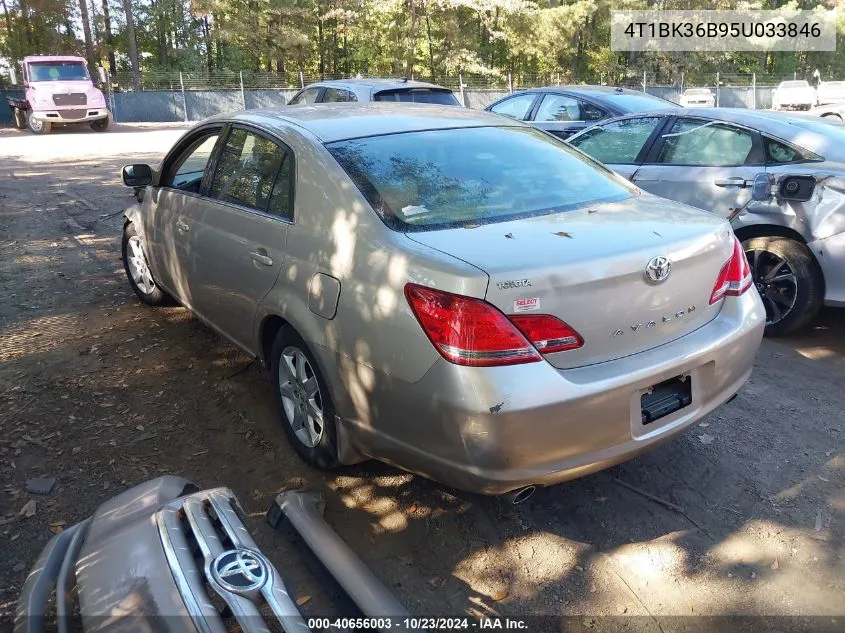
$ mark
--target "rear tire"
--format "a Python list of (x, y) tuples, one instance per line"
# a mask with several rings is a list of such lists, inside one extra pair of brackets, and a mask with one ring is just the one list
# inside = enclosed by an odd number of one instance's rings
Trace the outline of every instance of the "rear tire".
[(32, 111), (30, 111), (27, 117), (27, 126), (31, 132), (37, 135), (47, 134), (51, 132), (52, 126), (50, 122), (35, 118)]
[(744, 241), (743, 246), (750, 263), (755, 285), (765, 305), (767, 318), (765, 332), (766, 336), (784, 336), (805, 327), (814, 319), (822, 306), (824, 294), (824, 284), (821, 271), (811, 251), (803, 244), (795, 240), (778, 236), (761, 236)]
[(152, 306), (168, 305), (172, 301), (169, 295), (163, 291), (154, 279), (148, 265), (143, 243), (138, 235), (133, 223), (127, 222), (124, 227), (124, 232), (122, 242), (122, 258), (127, 277), (133, 290), (142, 302)]
[(98, 132), (102, 132), (107, 130), (111, 119), (107, 116), (106, 118), (100, 119), (93, 121), (90, 125), (91, 129)]
[(309, 465), (323, 469), (339, 467), (337, 444), (337, 433), (334, 421), (335, 411), (326, 383), (313, 356), (302, 338), (289, 326), (284, 326), (279, 331), (273, 343), (271, 354), (271, 374), (276, 402), (283, 428), (289, 441), (299, 456)]

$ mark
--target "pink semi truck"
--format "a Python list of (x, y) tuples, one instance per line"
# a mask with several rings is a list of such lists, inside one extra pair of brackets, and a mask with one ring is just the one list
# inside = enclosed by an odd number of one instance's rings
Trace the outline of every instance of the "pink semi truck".
[(20, 129), (28, 128), (35, 134), (49, 133), (53, 127), (88, 123), (95, 131), (104, 131), (108, 128), (110, 116), (103, 93), (95, 87), (89, 74), (85, 58), (73, 56), (30, 56), (23, 59), (22, 68), (25, 93), (23, 99), (9, 98), (8, 102), (13, 111), (15, 126)]

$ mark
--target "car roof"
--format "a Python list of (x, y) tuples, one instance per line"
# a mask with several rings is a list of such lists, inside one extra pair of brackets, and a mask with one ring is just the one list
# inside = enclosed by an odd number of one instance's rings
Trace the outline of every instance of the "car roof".
[(449, 89), (431, 83), (418, 81), (402, 78), (352, 78), (348, 79), (319, 81), (305, 86), (305, 88), (316, 87), (323, 87), (356, 88), (367, 87), (375, 89), (382, 90), (409, 88), (432, 88), (442, 90), (447, 90)]
[(281, 127), (286, 123), (308, 131), (324, 143), (372, 136), (439, 129), (485, 127), (530, 127), (516, 120), (483, 111), (439, 105), (380, 102), (361, 103), (334, 103), (242, 111), (233, 115), (217, 117), (211, 120), (254, 122), (268, 128)]
[(25, 56), (22, 61), (25, 63), (38, 62), (51, 62), (72, 61), (85, 63), (85, 58), (77, 56)]
[(653, 115), (674, 116), (686, 116), (702, 119), (732, 123), (759, 131), (765, 134), (794, 144), (823, 156), (828, 160), (845, 160), (845, 128), (824, 121), (817, 117), (768, 111), (737, 108), (675, 108), (624, 115), (600, 122), (601, 126), (617, 120)]
[(638, 90), (611, 86), (589, 85), (553, 85), (544, 87), (532, 88), (527, 89), (519, 92), (527, 92), (531, 93), (542, 92), (551, 92), (562, 91), (585, 94), (593, 94), (599, 96), (605, 94), (648, 94)]

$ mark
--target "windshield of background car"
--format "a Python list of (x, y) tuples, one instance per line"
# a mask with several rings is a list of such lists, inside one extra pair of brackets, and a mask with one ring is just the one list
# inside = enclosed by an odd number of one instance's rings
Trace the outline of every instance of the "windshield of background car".
[(427, 230), (496, 222), (571, 210), (590, 204), (620, 200), (631, 196), (634, 190), (611, 172), (550, 136), (532, 128), (483, 127), (411, 132), (329, 143), (327, 147), (390, 228), (404, 231)]
[(374, 95), (374, 101), (403, 102), (460, 106), (460, 103), (451, 91), (426, 88), (410, 88), (406, 89), (395, 89), (380, 91)]
[(84, 64), (80, 62), (37, 62), (29, 64), (30, 82), (55, 81), (88, 81), (88, 76)]
[(617, 93), (601, 94), (602, 100), (610, 104), (627, 113), (649, 112), (650, 111), (679, 107), (677, 104), (663, 99), (645, 94)]
[(684, 94), (688, 96), (713, 96), (709, 89), (703, 88), (705, 89), (687, 89)]

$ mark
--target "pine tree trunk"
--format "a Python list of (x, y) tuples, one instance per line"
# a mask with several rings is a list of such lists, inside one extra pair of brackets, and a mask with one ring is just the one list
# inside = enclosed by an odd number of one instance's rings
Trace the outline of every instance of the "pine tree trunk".
[(109, 0), (102, 0), (103, 17), (104, 25), (104, 41), (106, 45), (107, 51), (109, 71), (110, 75), (114, 75), (116, 72), (116, 61), (111, 30), (111, 24), (109, 8)]
[(96, 77), (94, 53), (87, 3), (87, 0), (79, 0), (79, 5), (81, 16), (86, 53), (86, 58), (89, 70), (92, 77)]
[(137, 44), (135, 29), (134, 18), (132, 13), (131, 0), (122, 0), (122, 2), (126, 18), (128, 43), (129, 53), (132, 71), (133, 86), (135, 90), (140, 90), (141, 86)]

